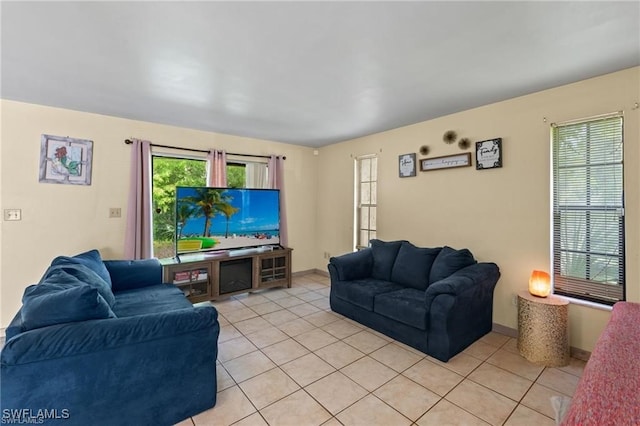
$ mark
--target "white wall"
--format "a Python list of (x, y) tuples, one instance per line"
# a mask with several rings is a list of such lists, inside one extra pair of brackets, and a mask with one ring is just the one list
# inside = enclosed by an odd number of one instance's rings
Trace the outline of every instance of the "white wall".
[[(633, 105), (640, 100), (640, 67), (466, 111), (377, 134), (325, 147), (320, 150), (319, 179), (317, 268), (325, 268), (324, 251), (334, 255), (351, 251), (353, 230), (353, 158), (358, 155), (378, 153), (378, 237), (385, 240), (406, 239), (423, 246), (448, 245), (457, 248), (469, 248), (479, 260), (496, 262), (501, 268), (502, 276), (496, 288), (494, 300), (494, 322), (512, 328), (517, 327), (517, 312), (512, 303), (513, 295), (526, 289), (530, 272), (534, 269), (550, 270), (550, 123), (624, 110), (626, 204), (627, 300), (640, 301), (640, 227), (640, 148), (639, 110)], [(499, 137), (503, 139), (503, 168), (479, 171), (473, 167), (423, 172), (412, 178), (398, 178), (398, 155), (418, 152), (421, 145), (428, 145), (431, 149), (428, 157), (462, 153), (457, 144), (447, 145), (441, 139), (446, 130), (455, 130), (460, 137), (469, 137), (473, 142)], [(609, 312), (571, 304), (570, 311), (571, 346), (590, 351), (609, 317)], [(474, 144), (470, 149), (475, 163)]]
[[(0, 182), (2, 208), (22, 208), (22, 220), (1, 223), (0, 263), (0, 327), (6, 327), (20, 307), (21, 296), (27, 286), (38, 281), (53, 258), (59, 255), (71, 255), (93, 248), (99, 249), (105, 259), (121, 258), (124, 251), (124, 235), (131, 146), (123, 143), (124, 139), (134, 137), (150, 140), (155, 143), (201, 149), (225, 149), (230, 152), (264, 155), (286, 155), (285, 168), (286, 202), (289, 225), (289, 244), (293, 249), (293, 271), (308, 270), (314, 268), (317, 159), (310, 148), (286, 144), (187, 129), (24, 103), (2, 100), (0, 104), (1, 134)], [(41, 133), (87, 139), (94, 141), (92, 185), (86, 186), (38, 183), (40, 142)], [(122, 207), (122, 219), (108, 219), (109, 207)]]

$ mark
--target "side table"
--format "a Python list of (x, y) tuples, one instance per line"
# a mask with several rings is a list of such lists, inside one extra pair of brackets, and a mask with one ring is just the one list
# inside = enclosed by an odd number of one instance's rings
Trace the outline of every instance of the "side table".
[(568, 312), (568, 301), (552, 295), (544, 298), (534, 296), (525, 291), (518, 294), (518, 334), (517, 347), (522, 356), (534, 364), (555, 367), (568, 365), (569, 359)]

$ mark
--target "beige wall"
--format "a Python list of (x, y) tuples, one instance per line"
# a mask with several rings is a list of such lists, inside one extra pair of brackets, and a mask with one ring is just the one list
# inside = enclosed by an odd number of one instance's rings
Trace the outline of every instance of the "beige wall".
[[(123, 253), (130, 152), (132, 147), (123, 143), (124, 139), (134, 137), (151, 140), (155, 143), (203, 149), (216, 148), (238, 153), (286, 155), (285, 167), (286, 198), (289, 226), (289, 244), (293, 249), (293, 271), (309, 270), (315, 266), (316, 168), (317, 159), (310, 148), (292, 145), (212, 133), (4, 100), (0, 102), (1, 114), (1, 208), (22, 208), (22, 221), (1, 223), (0, 263), (0, 327), (6, 327), (20, 307), (20, 300), (25, 287), (38, 281), (52, 259), (59, 255), (71, 255), (97, 247), (105, 258), (120, 258)], [(94, 140), (92, 185), (88, 186), (42, 184), (38, 182), (40, 139), (42, 133)], [(122, 207), (122, 219), (108, 219), (109, 207)]]
[[(640, 302), (640, 271), (638, 265), (640, 246), (640, 149), (639, 109), (633, 105), (640, 100), (640, 67), (616, 73), (392, 130), (322, 148), (319, 155), (318, 246), (318, 268), (325, 268), (324, 253), (338, 254), (351, 251), (353, 230), (353, 158), (359, 155), (378, 153), (378, 236), (382, 239), (406, 239), (423, 246), (448, 245), (457, 248), (468, 247), (480, 261), (495, 261), (501, 268), (502, 276), (496, 288), (494, 300), (494, 322), (512, 328), (517, 326), (517, 311), (512, 302), (514, 294), (526, 289), (531, 269), (550, 270), (550, 191), (550, 123), (623, 110), (625, 115), (626, 240), (627, 246), (627, 300)], [(455, 130), (459, 136), (477, 141), (499, 137), (503, 139), (503, 168), (477, 172), (474, 167), (424, 172), (419, 172), (417, 177), (399, 179), (398, 174), (398, 155), (415, 152), (425, 143), (431, 148), (430, 157), (463, 152), (456, 146), (443, 144), (442, 135), (446, 130)], [(590, 351), (609, 317), (610, 312), (571, 304), (570, 311), (571, 346)]]
[[(640, 186), (640, 127), (636, 103), (640, 98), (640, 67), (389, 131), (321, 148), (317, 158), (309, 148), (9, 101), (1, 101), (0, 208), (22, 208), (23, 221), (2, 223), (0, 230), (0, 327), (5, 327), (18, 309), (24, 287), (38, 280), (53, 257), (98, 247), (106, 258), (119, 258), (123, 250), (130, 147), (122, 143), (126, 137), (140, 137), (157, 143), (204, 149), (219, 148), (242, 153), (286, 155), (287, 208), (289, 219), (290, 246), (294, 247), (294, 272), (315, 268), (326, 270), (325, 252), (334, 255), (351, 251), (353, 230), (353, 163), (356, 156), (374, 153), (379, 154), (379, 237), (383, 239), (407, 239), (424, 246), (446, 245), (470, 248), (479, 260), (497, 262), (503, 274), (495, 293), (494, 322), (509, 327), (516, 328), (516, 309), (512, 304), (513, 295), (525, 289), (529, 273), (534, 268), (549, 270), (549, 123), (622, 110), (625, 114), (625, 160), (628, 300), (640, 301)], [(415, 152), (424, 143), (432, 148), (429, 157), (463, 152), (442, 142), (442, 134), (450, 128), (473, 141), (503, 137), (504, 168), (479, 172), (472, 168), (419, 172), (415, 178), (398, 179), (397, 161), (400, 154)], [(94, 141), (93, 181), (91, 187), (38, 184), (39, 145), (41, 133), (90, 139)], [(589, 351), (609, 317), (609, 312), (572, 304), (570, 311), (571, 345)], [(122, 207), (123, 219), (108, 219), (108, 207)]]

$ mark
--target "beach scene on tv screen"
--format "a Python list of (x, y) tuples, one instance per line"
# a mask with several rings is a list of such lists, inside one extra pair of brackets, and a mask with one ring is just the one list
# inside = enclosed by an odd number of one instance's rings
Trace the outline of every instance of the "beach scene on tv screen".
[(279, 190), (243, 189), (228, 189), (197, 187), (176, 187), (176, 231), (177, 253), (218, 250), (279, 244), (280, 240), (279, 225)]

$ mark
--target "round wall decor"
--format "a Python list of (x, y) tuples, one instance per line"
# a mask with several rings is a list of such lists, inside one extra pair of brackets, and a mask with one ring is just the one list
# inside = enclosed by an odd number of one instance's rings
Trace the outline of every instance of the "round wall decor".
[(446, 131), (443, 136), (443, 141), (448, 144), (451, 144), (455, 142), (457, 138), (457, 134), (455, 131), (451, 130), (447, 131)]

